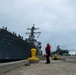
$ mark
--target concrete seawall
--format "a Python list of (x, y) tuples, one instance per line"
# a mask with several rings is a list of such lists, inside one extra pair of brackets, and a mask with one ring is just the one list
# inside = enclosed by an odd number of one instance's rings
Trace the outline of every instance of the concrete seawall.
[(60, 60), (64, 60), (70, 62), (76, 62), (76, 56), (60, 56)]
[(0, 74), (3, 73), (10, 71), (21, 66), (25, 64), (28, 64), (30, 62), (27, 60), (23, 60), (19, 61), (12, 62), (4, 63), (0, 63)]

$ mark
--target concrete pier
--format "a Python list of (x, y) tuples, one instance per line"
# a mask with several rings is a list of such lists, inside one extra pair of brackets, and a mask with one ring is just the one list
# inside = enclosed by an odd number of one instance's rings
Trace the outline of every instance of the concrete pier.
[(20, 67), (24, 65), (29, 63), (29, 61), (27, 60), (20, 60), (22, 61), (17, 61), (5, 63), (0, 63), (0, 74), (9, 72), (10, 71)]
[(49, 64), (45, 64), (46, 61), (45, 60), (41, 60), (39, 63), (33, 64), (33, 63), (29, 65), (31, 66), (26, 65), (22, 66), (21, 67), (11, 71), (7, 73), (1, 74), (2, 75), (76, 75), (76, 63), (71, 63), (66, 61), (56, 60), (51, 60), (51, 63)]

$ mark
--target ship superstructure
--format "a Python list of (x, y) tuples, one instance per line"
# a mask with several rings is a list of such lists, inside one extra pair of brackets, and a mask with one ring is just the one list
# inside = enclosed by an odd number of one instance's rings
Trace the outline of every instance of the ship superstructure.
[(34, 23), (32, 28), (28, 28), (26, 29), (31, 31), (32, 32), (27, 32), (24, 34), (29, 34), (29, 38), (25, 40), (29, 43), (30, 43), (34, 44), (34, 48), (38, 49), (37, 50), (37, 55), (40, 55), (38, 53), (42, 54), (40, 53), (42, 52), (41, 49), (41, 42), (36, 40), (35, 38), (35, 34), (38, 34), (37, 38), (38, 38), (41, 32), (36, 32), (34, 31), (40, 28), (35, 28), (35, 24)]

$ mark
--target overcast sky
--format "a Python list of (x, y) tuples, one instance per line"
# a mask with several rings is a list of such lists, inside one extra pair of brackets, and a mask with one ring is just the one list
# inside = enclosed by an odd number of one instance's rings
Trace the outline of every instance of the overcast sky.
[(5, 26), (5, 27), (7, 26), (9, 30), (10, 31), (14, 31), (18, 34), (22, 35), (25, 39), (26, 38), (29, 36), (24, 33), (28, 31), (27, 30), (26, 28), (32, 27), (32, 26), (34, 23), (37, 28), (41, 28), (39, 30), (41, 33), (40, 37), (37, 39), (42, 42), (42, 50), (44, 50), (47, 43), (50, 43), (52, 47), (52, 51), (55, 50), (56, 50), (56, 46), (59, 45), (60, 45), (61, 48), (64, 49), (70, 50), (72, 54), (73, 53), (76, 52), (76, 0), (0, 0), (0, 27)]

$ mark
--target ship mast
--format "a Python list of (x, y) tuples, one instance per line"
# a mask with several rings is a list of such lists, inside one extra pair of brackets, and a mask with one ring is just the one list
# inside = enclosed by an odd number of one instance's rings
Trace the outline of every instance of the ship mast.
[(30, 28), (28, 28), (26, 29), (32, 31), (30, 32), (26, 32), (26, 34), (29, 34), (29, 39), (32, 41), (36, 40), (35, 39), (35, 34), (39, 34), (37, 38), (38, 38), (41, 32), (36, 32), (34, 31), (40, 28), (35, 28), (35, 24), (32, 24), (34, 25)]

